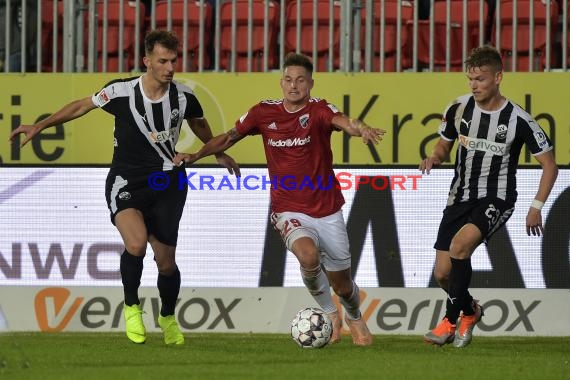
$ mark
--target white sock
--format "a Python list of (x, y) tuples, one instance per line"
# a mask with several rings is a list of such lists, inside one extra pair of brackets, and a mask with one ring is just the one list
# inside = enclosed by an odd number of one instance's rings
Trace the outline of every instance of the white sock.
[(349, 319), (354, 320), (361, 318), (360, 305), (359, 289), (357, 285), (353, 282), (353, 290), (351, 295), (347, 298), (338, 297), (345, 309), (347, 315)]
[(327, 313), (335, 312), (337, 309), (333, 302), (328, 279), (326, 275), (322, 270), (320, 266), (310, 269), (301, 268), (301, 274), (305, 285), (321, 309)]

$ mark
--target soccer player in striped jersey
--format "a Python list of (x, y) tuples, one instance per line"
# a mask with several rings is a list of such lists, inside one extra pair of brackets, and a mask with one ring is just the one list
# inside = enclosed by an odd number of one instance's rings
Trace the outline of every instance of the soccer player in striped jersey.
[[(183, 121), (187, 120), (192, 131), (204, 143), (212, 139), (212, 133), (199, 102), (191, 89), (173, 80), (179, 45), (177, 37), (171, 32), (156, 30), (148, 33), (145, 39), (145, 55), (143, 59), (147, 72), (137, 77), (112, 81), (94, 95), (71, 102), (47, 118), (33, 125), (21, 125), (11, 133), (11, 140), (19, 133), (25, 134), (24, 145), (44, 129), (81, 117), (97, 107), (115, 116), (114, 139), (114, 152), (110, 170), (106, 182), (106, 197), (112, 220), (123, 240), (125, 249), (120, 259), (120, 269), (124, 292), (124, 312), (127, 338), (136, 343), (145, 343), (146, 331), (142, 317), (142, 307), (138, 295), (147, 243), (150, 243), (158, 270), (157, 286), (161, 300), (161, 308), (158, 323), (163, 331), (165, 344), (184, 344), (184, 338), (173, 315), (180, 288), (180, 272), (175, 260), (179, 224), (187, 197), (187, 188), (180, 190), (177, 185), (179, 171), (184, 173), (184, 168), (174, 165), (175, 148)], [(233, 173), (239, 174), (239, 168), (231, 157), (221, 153), (217, 157), (219, 163)], [(154, 181), (171, 184), (160, 191), (152, 185)]]
[(321, 308), (330, 315), (333, 323), (332, 343), (340, 341), (341, 317), (332, 300), (329, 281), (344, 307), (346, 312), (344, 318), (351, 332), (354, 345), (371, 345), (373, 338), (360, 312), (359, 290), (352, 278), (348, 237), (341, 208), (345, 201), (334, 173), (330, 138), (334, 131), (344, 131), (353, 136), (361, 136), (365, 143), (378, 143), (385, 131), (371, 127), (359, 120), (351, 119), (325, 100), (310, 97), (310, 92), (314, 84), (312, 76), (313, 64), (305, 55), (290, 53), (285, 59), (281, 82), (283, 99), (263, 101), (255, 105), (235, 123), (235, 127), (228, 132), (215, 137), (196, 154), (179, 154), (175, 161), (193, 162), (201, 158), (227, 149), (247, 135), (261, 134), (263, 140), (270, 178), (274, 179), (270, 190), (273, 225), (280, 234), (286, 246), (298, 259), (304, 284)]
[(429, 173), (431, 169), (448, 158), (454, 142), (458, 141), (454, 175), (435, 244), (436, 256), (434, 275), (439, 284), (448, 294), (445, 316), (438, 326), (423, 337), (426, 342), (441, 345), (452, 343), (457, 347), (464, 347), (471, 342), (473, 328), (483, 315), (483, 310), (470, 294), (468, 290), (472, 273), (470, 258), (476, 248), (506, 223), (513, 211), (517, 197), (516, 182), (516, 172), (522, 147), (526, 146), (542, 167), (542, 173), (534, 200), (530, 205), (526, 219), (527, 234), (540, 236), (543, 231), (541, 209), (548, 197), (557, 177), (558, 171), (552, 150), (553, 146), (547, 135), (532, 117), (519, 106), (502, 95), (499, 88), (503, 77), (503, 64), (499, 52), (491, 46), (484, 46), (473, 50), (466, 62), (467, 75), (471, 93), (458, 98), (445, 110), (439, 130), (440, 137), (430, 156), (421, 161), (419, 168), (422, 173)]

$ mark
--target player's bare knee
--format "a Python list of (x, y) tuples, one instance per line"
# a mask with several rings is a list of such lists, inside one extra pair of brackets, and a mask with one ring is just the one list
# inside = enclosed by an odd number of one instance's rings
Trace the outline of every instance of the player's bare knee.
[(127, 242), (129, 243), (125, 243), (125, 248), (131, 255), (136, 256), (145, 256), (146, 252), (147, 244), (146, 242)]
[(455, 259), (465, 259), (470, 257), (471, 251), (471, 245), (466, 243), (465, 241), (457, 239), (453, 239), (450, 245), (450, 250), (449, 248), (450, 256), (451, 257)]
[(449, 272), (448, 270), (444, 270), (437, 267), (435, 269), (434, 267), (433, 273), (435, 280), (439, 283), (443, 281), (447, 281), (449, 277)]
[(434, 278), (439, 285), (442, 289), (447, 289), (448, 287), (449, 273), (445, 272), (435, 269), (433, 273), (434, 277)]
[(306, 250), (302, 251), (296, 252), (296, 256), (299, 262), (301, 268), (310, 269), (320, 266), (320, 258), (317, 250)]
[(157, 265), (158, 271), (161, 275), (169, 277), (169, 276), (173, 275), (176, 271), (177, 266), (176, 263), (170, 262), (165, 263), (161, 263), (157, 262)]

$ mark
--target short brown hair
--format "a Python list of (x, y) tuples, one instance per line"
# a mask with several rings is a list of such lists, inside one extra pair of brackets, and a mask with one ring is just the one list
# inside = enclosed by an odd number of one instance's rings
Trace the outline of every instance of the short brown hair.
[(285, 60), (283, 66), (283, 70), (290, 66), (299, 66), (303, 67), (312, 75), (313, 69), (313, 65), (310, 59), (305, 55), (292, 52), (286, 55)]
[(169, 50), (177, 52), (179, 46), (179, 42), (178, 38), (174, 32), (163, 30), (152, 30), (147, 33), (144, 41), (145, 47), (145, 51), (147, 55), (151, 54), (156, 44), (160, 45)]
[(486, 45), (473, 49), (469, 56), (465, 62), (467, 70), (474, 68), (479, 68), (483, 66), (488, 66), (495, 72), (501, 72), (503, 68), (502, 58), (499, 52), (492, 46), (488, 45)]

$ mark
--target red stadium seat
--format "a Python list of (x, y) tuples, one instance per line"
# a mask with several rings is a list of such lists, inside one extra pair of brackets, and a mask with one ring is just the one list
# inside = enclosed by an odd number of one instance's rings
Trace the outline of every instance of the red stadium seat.
[[(500, 1), (500, 49), (504, 60), (505, 70), (512, 71), (513, 52), (516, 51), (515, 71), (543, 71), (545, 67), (548, 29), (546, 23), (549, 17), (551, 21), (550, 35), (551, 51), (551, 65), (554, 64), (555, 54), (554, 44), (556, 39), (556, 28), (558, 20), (558, 4), (554, 0), (550, 4), (550, 15), (547, 14), (547, 5), (540, 0), (519, 0), (516, 4), (516, 17), (517, 23), (516, 46), (513, 45), (513, 6), (514, 2), (511, 0)], [(533, 43), (533, 49), (532, 70), (529, 70), (531, 66), (529, 45), (530, 43), (530, 8), (532, 3), (533, 9), (533, 16), (534, 24), (532, 29), (534, 34)], [(496, 46), (496, 29), (497, 25), (495, 23), (492, 34), (493, 42)]]
[[(251, 49), (252, 53), (251, 62), (251, 71), (264, 71), (265, 37), (265, 12), (268, 11), (267, 56), (268, 69), (274, 69), (278, 67), (277, 50), (277, 39), (279, 23), (279, 3), (274, 1), (253, 0), (251, 11)], [(235, 70), (242, 72), (248, 71), (249, 30), (248, 25), (250, 18), (249, 0), (236, 0), (236, 4), (235, 61)], [(221, 3), (220, 9), (221, 37), (220, 35), (221, 55), (220, 68), (226, 70), (231, 69), (232, 57), (232, 15), (232, 1)]]
[[(119, 0), (108, 0), (107, 5), (107, 37), (106, 41), (107, 63), (106, 71), (113, 72), (127, 72), (142, 64), (138, 62), (134, 62), (134, 55), (135, 49), (140, 47), (135, 46), (136, 20), (136, 8), (129, 6), (127, 1), (123, 1), (123, 22), (121, 22), (120, 15), (120, 4)], [(104, 2), (97, 2), (96, 7), (96, 27), (97, 31), (96, 35), (97, 41), (96, 45), (97, 65), (96, 70), (103, 71), (103, 56), (104, 24), (103, 22), (104, 16)], [(144, 19), (145, 11), (144, 6), (141, 2), (140, 6), (139, 23), (140, 31), (144, 31)], [(122, 51), (119, 51), (119, 33), (121, 25), (123, 26), (123, 42)], [(123, 57), (123, 67), (119, 67), (120, 59), (121, 54)], [(140, 40), (142, 44), (144, 36), (140, 35)]]
[[(42, 71), (47, 72), (58, 71), (62, 71), (63, 67), (63, 4), (61, 1), (57, 1), (55, 12), (57, 13), (57, 29), (55, 34), (57, 37), (57, 53), (55, 57), (54, 56), (54, 50), (53, 46), (54, 42), (54, 0), (42, 0), (41, 15), (42, 15), (41, 42), (42, 49), (41, 53)], [(54, 59), (55, 58), (57, 60), (54, 68)]]
[[(208, 48), (212, 40), (211, 35), (211, 30), (213, 15), (211, 3), (203, 2), (204, 26), (204, 41), (200, 41), (200, 1), (187, 1), (187, 22), (188, 26), (187, 33), (187, 53), (186, 71), (197, 71), (199, 67), (199, 47), (203, 45), (203, 68), (209, 68), (211, 61)], [(184, 0), (172, 0), (171, 19), (172, 29), (176, 34), (180, 40), (180, 49), (183, 48), (184, 24)], [(159, 29), (167, 29), (168, 23), (168, 4), (165, 0), (164, 2), (157, 2), (155, 10), (156, 26)], [(177, 71), (182, 71), (183, 67), (183, 59), (182, 50), (180, 50), (180, 54), (177, 66)]]
[[(566, 55), (567, 53), (566, 59), (566, 63), (567, 67), (570, 66), (570, 2), (569, 0), (567, 7), (567, 12), (568, 12), (566, 21), (565, 21), (567, 25), (567, 31), (568, 35), (566, 40), (567, 46)], [(563, 4), (561, 4), (559, 8), (559, 12), (562, 18)], [(560, 47), (560, 61), (562, 61), (562, 47)], [(562, 29), (563, 25), (562, 23), (561, 27)]]
[[(413, 19), (413, 8), (411, 3), (398, 0), (388, 0), (384, 1), (374, 0), (374, 14), (372, 26), (373, 31), (372, 36), (372, 71), (380, 71), (381, 67), (381, 46), (380, 42), (381, 30), (381, 19), (384, 17), (384, 71), (394, 72), (397, 68), (397, 54), (398, 44), (401, 48), (401, 69), (409, 68), (412, 64), (411, 53), (411, 44), (409, 44), (408, 31), (406, 24)], [(398, 12), (398, 6), (400, 6), (401, 17), (400, 22), (401, 27), (400, 32), (400, 41), (397, 40)], [(366, 12), (363, 12), (361, 41), (364, 41)], [(382, 1), (384, 4), (384, 15), (382, 13)]]
[[(330, 4), (330, 0), (317, 0), (317, 7), (315, 15), (313, 4), (313, 0), (300, 0), (300, 19), (298, 16), (298, 1), (292, 1), (288, 4), (286, 9), (285, 34), (285, 43), (286, 51), (297, 51), (297, 47), (301, 54), (305, 54), (311, 58), (315, 49), (317, 53), (317, 62), (314, 62), (315, 71), (331, 71), (339, 68), (340, 62), (340, 23), (341, 5), (338, 0), (333, 3), (333, 10), (331, 18)], [(298, 21), (300, 25), (300, 46), (297, 46), (297, 25)], [(314, 23), (316, 21), (316, 49), (313, 45)], [(331, 21), (333, 26), (333, 33), (332, 40), (329, 38)], [(332, 47), (333, 55), (331, 58), (329, 47)], [(332, 67), (328, 66), (332, 60)]]
[[(449, 3), (451, 8), (450, 15), (450, 32), (449, 36), (450, 66), (450, 71), (463, 71), (463, 39), (464, 17), (463, 19), (464, 4), (463, 0), (454, 0)], [(447, 21), (447, 1), (435, 1), (433, 10), (434, 24), (434, 36), (433, 41), (434, 61), (433, 59), (434, 70), (445, 70), (446, 65)], [(480, 29), (480, 0), (471, 0), (467, 2), (467, 41), (466, 52), (468, 53), (474, 48), (480, 45), (480, 35), (483, 34), (488, 22), (488, 6), (486, 2), (483, 3), (483, 30)], [(430, 60), (429, 49), (430, 51), (430, 20), (418, 20), (418, 63), (420, 68), (429, 66)], [(408, 22), (408, 26), (411, 34), (413, 30), (412, 22)]]

